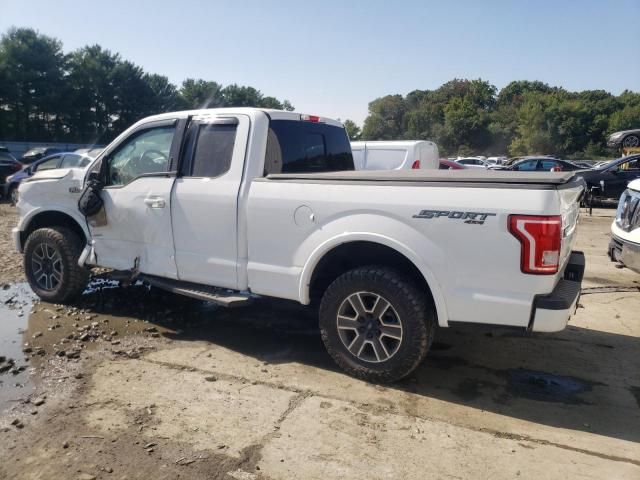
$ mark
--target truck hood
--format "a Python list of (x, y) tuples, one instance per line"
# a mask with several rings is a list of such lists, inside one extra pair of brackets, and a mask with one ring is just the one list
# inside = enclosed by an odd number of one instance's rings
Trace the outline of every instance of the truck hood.
[(37, 207), (47, 206), (51, 209), (53, 205), (58, 210), (77, 211), (77, 203), (83, 187), (86, 169), (79, 168), (66, 168), (64, 169), (55, 169), (38, 172), (31, 177), (22, 181), (19, 187), (19, 196), (18, 207), (21, 214)]

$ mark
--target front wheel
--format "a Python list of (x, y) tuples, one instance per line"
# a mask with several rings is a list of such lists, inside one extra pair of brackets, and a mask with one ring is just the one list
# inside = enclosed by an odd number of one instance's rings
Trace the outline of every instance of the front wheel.
[(424, 359), (434, 336), (435, 324), (432, 309), (428, 307), (426, 295), (418, 290), (415, 285), (399, 273), (385, 267), (371, 266), (354, 269), (344, 274), (330, 285), (323, 296), (320, 308), (320, 328), (323, 341), (329, 353), (337, 364), (350, 375), (373, 382), (390, 382), (398, 380), (410, 374)]
[(54, 228), (43, 228), (36, 230), (30, 234), (26, 242), (24, 252), (24, 266), (27, 279), (33, 291), (43, 300), (54, 303), (65, 303), (69, 302), (81, 294), (87, 286), (90, 276), (90, 271), (78, 265), (78, 260), (83, 248), (82, 241), (76, 233), (64, 227), (56, 227)]

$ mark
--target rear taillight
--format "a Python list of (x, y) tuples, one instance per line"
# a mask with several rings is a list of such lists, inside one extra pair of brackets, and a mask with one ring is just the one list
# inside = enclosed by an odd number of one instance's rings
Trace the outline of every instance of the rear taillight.
[(562, 221), (560, 216), (541, 216), (519, 215), (509, 215), (509, 231), (521, 242), (521, 272), (532, 274), (553, 274), (558, 273), (562, 238)]
[(420, 160), (415, 160), (413, 163), (411, 168), (414, 169), (420, 169), (420, 164), (421, 166)]

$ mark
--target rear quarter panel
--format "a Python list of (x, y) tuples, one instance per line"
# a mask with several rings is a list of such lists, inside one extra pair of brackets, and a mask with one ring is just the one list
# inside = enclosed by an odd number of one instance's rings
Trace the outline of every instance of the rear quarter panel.
[[(263, 180), (252, 182), (248, 205), (248, 277), (251, 290), (256, 293), (294, 299), (308, 304), (308, 283), (314, 268), (323, 255), (339, 244), (351, 241), (364, 240), (381, 243), (396, 249), (410, 259), (424, 275), (432, 291), (436, 304), (439, 323), (445, 327), (449, 321), (459, 321), (524, 326), (528, 324), (534, 294), (551, 292), (559, 276), (524, 275), (520, 271), (520, 244), (507, 230), (508, 214), (562, 215), (558, 191), (515, 188), (464, 188), (447, 186), (360, 184)], [(482, 225), (466, 224), (461, 220), (444, 217), (428, 219), (413, 217), (424, 209), (435, 210), (494, 213)]]

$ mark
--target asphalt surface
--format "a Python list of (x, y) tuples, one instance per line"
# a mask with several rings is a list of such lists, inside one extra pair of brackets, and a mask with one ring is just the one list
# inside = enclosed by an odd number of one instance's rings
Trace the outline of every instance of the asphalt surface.
[(379, 386), (352, 379), (337, 369), (324, 350), (313, 313), (286, 301), (262, 300), (249, 307), (227, 310), (141, 286), (121, 287), (98, 277), (74, 308), (38, 303), (21, 279), (20, 257), (9, 249), (6, 234), (16, 216), (8, 206), (0, 206), (0, 255), (6, 266), (0, 277), (0, 354), (13, 362), (0, 378), (0, 478), (115, 478), (326, 479), (521, 478), (640, 478), (640, 275), (614, 266), (605, 255), (613, 209), (596, 209), (593, 216), (582, 214), (577, 247), (588, 255), (580, 307), (565, 331), (553, 334), (526, 334), (521, 331), (486, 327), (440, 329), (430, 355), (411, 377), (394, 385)]

